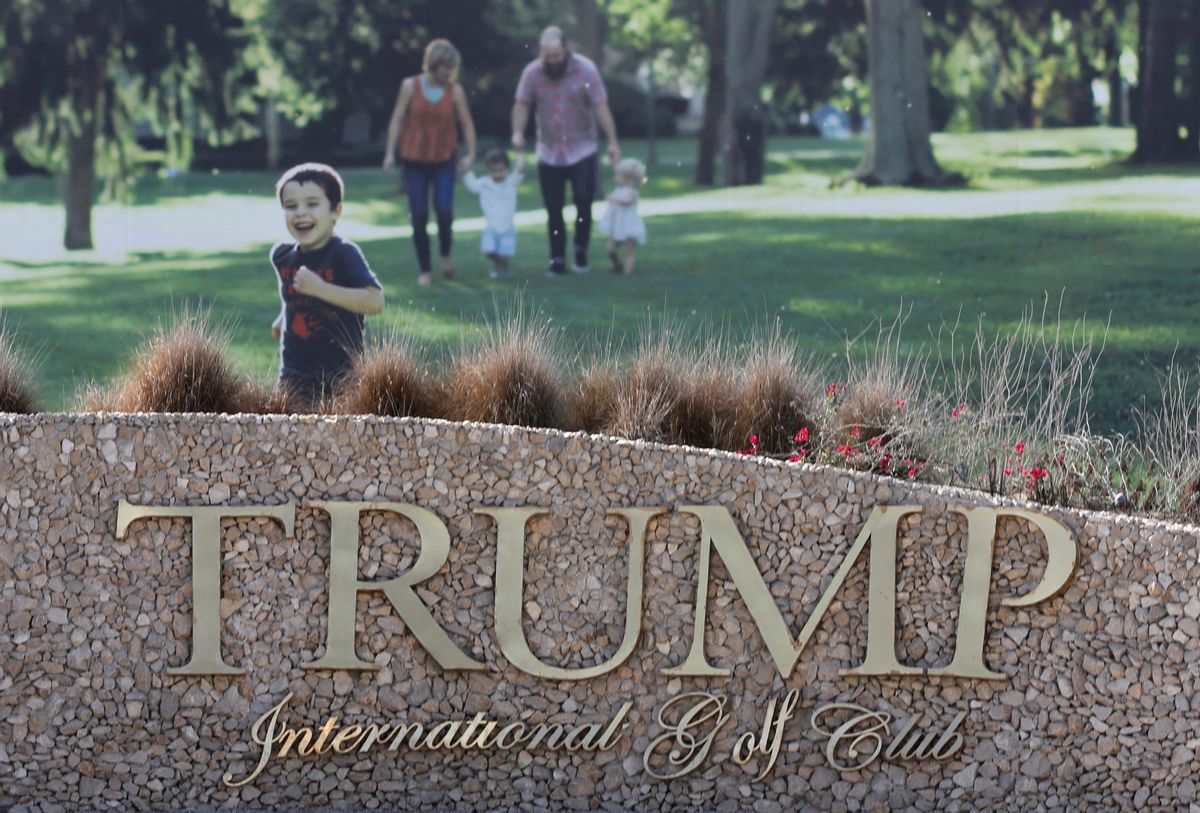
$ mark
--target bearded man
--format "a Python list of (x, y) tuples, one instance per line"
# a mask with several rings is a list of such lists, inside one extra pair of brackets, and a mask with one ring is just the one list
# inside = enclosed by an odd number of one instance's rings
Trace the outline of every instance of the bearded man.
[(511, 116), (513, 148), (522, 151), (525, 146), (525, 131), (531, 107), (535, 110), (539, 185), (548, 217), (550, 260), (547, 277), (566, 274), (566, 226), (563, 215), (567, 182), (571, 185), (572, 197), (576, 210), (572, 272), (585, 273), (589, 270), (588, 249), (592, 224), (591, 206), (596, 190), (598, 142), (597, 121), (607, 140), (607, 154), (614, 165), (620, 158), (620, 148), (603, 81), (594, 63), (582, 55), (572, 53), (560, 28), (553, 26), (544, 29), (539, 41), (539, 57), (524, 67), (517, 89)]

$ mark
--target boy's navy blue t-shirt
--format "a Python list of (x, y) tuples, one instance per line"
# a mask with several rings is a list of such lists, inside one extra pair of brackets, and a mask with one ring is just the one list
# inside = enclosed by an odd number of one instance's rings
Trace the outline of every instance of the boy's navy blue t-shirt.
[(297, 243), (283, 241), (271, 248), (270, 257), (279, 279), (280, 295), (286, 312), (281, 347), (281, 374), (309, 379), (332, 381), (351, 369), (354, 358), (363, 348), (364, 316), (318, 299), (297, 293), (292, 284), (298, 269), (307, 267), (327, 282), (347, 288), (382, 287), (368, 265), (360, 249), (353, 243), (334, 236), (324, 247), (312, 252), (301, 251)]

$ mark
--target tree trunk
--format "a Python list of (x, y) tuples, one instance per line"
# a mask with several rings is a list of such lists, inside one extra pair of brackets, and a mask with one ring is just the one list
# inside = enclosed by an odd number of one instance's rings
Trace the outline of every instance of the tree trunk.
[(1184, 144), (1178, 133), (1181, 122), (1181, 113), (1175, 89), (1179, 35), (1182, 19), (1182, 10), (1179, 0), (1149, 0), (1147, 18), (1139, 21), (1144, 27), (1145, 58), (1144, 83), (1140, 90), (1140, 105), (1137, 128), (1137, 146), (1133, 159), (1138, 162), (1162, 162), (1178, 160), (1184, 156)]
[(1106, 70), (1106, 78), (1110, 100), (1107, 118), (1107, 124), (1112, 127), (1119, 127), (1123, 125), (1125, 114), (1123, 103), (1123, 85), (1120, 69), (1120, 47), (1114, 22), (1106, 37), (1104, 50)]
[(92, 249), (93, 245), (91, 225), (93, 201), (95, 194), (95, 157), (100, 86), (100, 71), (96, 70), (92, 75), (85, 76), (73, 96), (78, 120), (67, 138), (67, 167), (64, 182), (64, 201), (66, 221), (64, 245), (67, 250)]
[(647, 59), (648, 77), (647, 106), (647, 125), (648, 129), (647, 136), (647, 165), (652, 166), (657, 165), (657, 153), (656, 90), (653, 60), (657, 49), (652, 45), (649, 51), (651, 56)]
[(1186, 159), (1194, 161), (1200, 158), (1200, 0), (1190, 0), (1187, 40), (1189, 44), (1188, 58), (1189, 74), (1186, 81), (1183, 102), (1181, 107), (1183, 125), (1187, 135), (1183, 145), (1183, 154)]
[(705, 101), (702, 125), (698, 135), (698, 152), (694, 180), (697, 185), (711, 186), (716, 184), (716, 159), (725, 103), (725, 42), (723, 20), (718, 3), (709, 0), (705, 5), (701, 28), (708, 50), (709, 63), (707, 74)]
[(280, 167), (282, 152), (282, 135), (281, 118), (277, 107), (273, 99), (268, 98), (265, 102), (263, 110), (264, 131), (266, 146), (266, 159), (268, 168), (274, 170)]
[(604, 70), (604, 47), (605, 43), (604, 18), (597, 6), (596, 0), (573, 0), (576, 25), (575, 39), (577, 50), (592, 60), (600, 70)]
[(923, 15), (916, 0), (866, 0), (868, 51), (872, 113), (870, 136), (867, 153), (853, 176), (865, 183), (887, 185), (915, 185), (944, 183), (951, 179), (941, 168), (934, 157), (930, 140), (929, 88), (927, 63), (921, 27)]
[(1092, 86), (1099, 74), (1091, 60), (1087, 44), (1084, 40), (1085, 27), (1080, 23), (1074, 26), (1075, 36), (1074, 44), (1079, 64), (1079, 75), (1071, 79), (1070, 84), (1071, 92), (1069, 116), (1071, 126), (1088, 127), (1097, 125), (1096, 112)]
[(729, 0), (726, 4), (726, 51), (725, 72), (727, 96), (721, 130), (721, 145), (724, 161), (724, 181), (726, 186), (761, 184), (764, 174), (768, 124), (768, 111), (761, 98), (763, 84), (765, 80), (770, 41), (778, 0)]

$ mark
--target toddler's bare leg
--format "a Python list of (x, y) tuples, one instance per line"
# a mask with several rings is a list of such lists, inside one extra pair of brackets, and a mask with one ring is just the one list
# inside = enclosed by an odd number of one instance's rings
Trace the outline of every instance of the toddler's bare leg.
[(612, 273), (617, 274), (622, 273), (622, 268), (618, 254), (616, 242), (610, 237), (607, 244), (607, 254), (612, 264)]
[(634, 269), (636, 246), (636, 241), (627, 239), (624, 243), (624, 264), (623, 273), (627, 275), (632, 274)]

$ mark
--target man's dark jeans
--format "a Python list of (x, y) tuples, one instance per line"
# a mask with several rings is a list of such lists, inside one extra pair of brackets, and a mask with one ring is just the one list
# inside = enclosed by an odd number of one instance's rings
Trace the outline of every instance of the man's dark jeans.
[(551, 259), (556, 271), (565, 271), (566, 235), (563, 213), (567, 182), (571, 185), (573, 202), (577, 212), (574, 234), (574, 242), (577, 264), (585, 266), (592, 225), (591, 207), (595, 195), (598, 154), (594, 153), (576, 163), (564, 166), (553, 166), (539, 162), (538, 169), (539, 182), (544, 205), (547, 211), (550, 252)]

